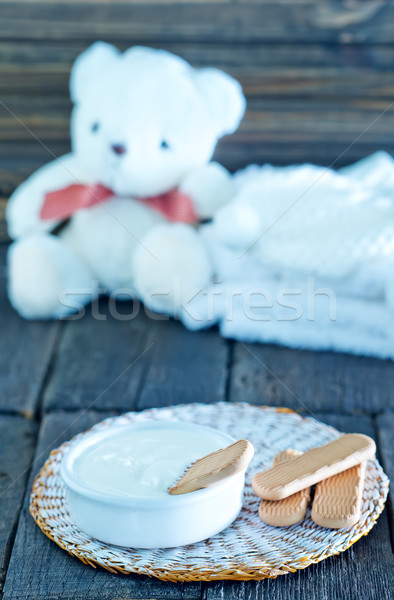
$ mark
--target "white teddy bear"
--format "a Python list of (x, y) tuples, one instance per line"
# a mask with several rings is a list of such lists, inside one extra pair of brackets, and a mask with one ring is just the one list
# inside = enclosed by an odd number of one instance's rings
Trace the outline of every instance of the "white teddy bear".
[(196, 225), (202, 220), (210, 219), (234, 195), (232, 178), (224, 168), (210, 160), (219, 137), (236, 131), (245, 109), (245, 100), (238, 82), (217, 69), (195, 69), (182, 59), (167, 52), (135, 46), (122, 54), (110, 44), (97, 42), (77, 58), (71, 73), (70, 89), (74, 106), (71, 125), (72, 152), (53, 161), (29, 177), (12, 195), (7, 206), (8, 233), (15, 241), (8, 252), (9, 296), (14, 307), (26, 318), (60, 318), (76, 311), (99, 293), (95, 282), (109, 294), (115, 292), (133, 293), (155, 310), (177, 315), (180, 304), (209, 283), (212, 276), (211, 261)]

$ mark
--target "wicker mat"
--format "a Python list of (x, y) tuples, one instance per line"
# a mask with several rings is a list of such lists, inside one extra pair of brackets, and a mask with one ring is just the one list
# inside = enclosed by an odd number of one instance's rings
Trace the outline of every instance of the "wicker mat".
[[(259, 499), (253, 494), (250, 483), (252, 475), (257, 471), (270, 467), (275, 454), (289, 447), (304, 451), (332, 440), (339, 435), (338, 431), (312, 418), (302, 417), (288, 410), (224, 402), (211, 405), (191, 404), (148, 410), (138, 413), (128, 413), (118, 417), (107, 419), (95, 426), (94, 430), (110, 427), (114, 423), (143, 422), (153, 420), (187, 421), (215, 427), (237, 438), (248, 438), (255, 445), (255, 456), (247, 474), (243, 509), (233, 524), (221, 533), (203, 542), (173, 549), (142, 550), (118, 547), (102, 543), (86, 535), (71, 522), (67, 509), (59, 468), (62, 457), (71, 440), (53, 452), (34, 481), (29, 510), (41, 530), (61, 547), (87, 564), (98, 565), (113, 572), (145, 574), (169, 581), (203, 581), (226, 579), (246, 580), (273, 577), (303, 568), (347, 549), (362, 536), (369, 532), (383, 509), (388, 490), (388, 479), (376, 459), (368, 461), (363, 496), (361, 520), (350, 529), (331, 530), (317, 526), (310, 518), (310, 508), (303, 522), (286, 528), (271, 527), (261, 522), (258, 515)], [(84, 433), (72, 439), (80, 438)]]

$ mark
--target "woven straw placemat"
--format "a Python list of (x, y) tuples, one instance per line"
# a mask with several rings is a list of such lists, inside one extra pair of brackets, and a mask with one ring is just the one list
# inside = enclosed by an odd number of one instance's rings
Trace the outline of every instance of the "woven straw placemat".
[[(153, 420), (189, 421), (218, 428), (237, 438), (248, 438), (255, 445), (255, 456), (247, 474), (243, 509), (233, 524), (221, 533), (203, 542), (173, 549), (144, 550), (123, 548), (99, 542), (85, 534), (71, 522), (68, 512), (64, 488), (58, 468), (70, 440), (53, 452), (34, 481), (30, 505), (31, 515), (44, 533), (61, 547), (84, 562), (93, 566), (99, 565), (113, 572), (144, 574), (171, 581), (186, 581), (231, 579), (246, 580), (274, 577), (301, 569), (347, 549), (362, 536), (368, 533), (383, 509), (388, 490), (388, 479), (376, 459), (368, 461), (363, 496), (361, 520), (350, 529), (331, 530), (317, 526), (311, 519), (309, 509), (306, 518), (299, 524), (283, 528), (270, 527), (261, 522), (258, 515), (259, 500), (251, 490), (251, 477), (255, 472), (270, 467), (275, 454), (289, 447), (304, 451), (332, 440), (339, 435), (338, 431), (312, 418), (302, 417), (286, 409), (262, 408), (246, 404), (223, 403), (210, 405), (192, 404), (148, 410), (138, 413), (130, 413), (103, 421), (92, 429), (97, 430), (110, 427), (114, 423), (143, 422)], [(84, 433), (72, 439), (79, 439)]]

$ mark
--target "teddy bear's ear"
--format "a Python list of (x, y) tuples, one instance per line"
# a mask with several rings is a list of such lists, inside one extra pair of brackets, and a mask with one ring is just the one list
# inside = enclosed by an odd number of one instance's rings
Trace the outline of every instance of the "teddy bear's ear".
[(195, 71), (195, 81), (198, 88), (205, 100), (214, 125), (217, 127), (217, 133), (218, 137), (224, 135), (233, 133), (237, 128), (245, 112), (246, 102), (241, 85), (234, 79), (225, 73), (217, 69), (211, 68), (206, 68)]
[(85, 90), (89, 88), (90, 83), (99, 76), (105, 73), (120, 53), (116, 47), (104, 42), (96, 42), (76, 58), (71, 71), (70, 82), (70, 92), (71, 98), (74, 103), (80, 101), (83, 97)]

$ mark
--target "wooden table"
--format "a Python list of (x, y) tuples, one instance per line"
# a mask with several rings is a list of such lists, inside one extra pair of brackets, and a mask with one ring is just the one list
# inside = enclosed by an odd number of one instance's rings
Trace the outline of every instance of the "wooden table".
[[(245, 345), (221, 339), (216, 330), (194, 333), (186, 331), (179, 322), (149, 319), (142, 310), (136, 319), (119, 321), (110, 316), (105, 300), (95, 307), (96, 319), (90, 307), (82, 320), (57, 323), (24, 322), (9, 306), (5, 292), (4, 245), (1, 249), (0, 322), (0, 533), (0, 585), (4, 585), (4, 598), (8, 600), (107, 599), (271, 599), (390, 599), (393, 582), (393, 560), (390, 533), (393, 529), (392, 500), (369, 535), (346, 552), (300, 572), (273, 580), (246, 583), (228, 582), (179, 584), (165, 583), (145, 577), (116, 575), (86, 566), (59, 548), (42, 534), (28, 513), (29, 494), (33, 477), (52, 449), (75, 434), (108, 416), (126, 411), (186, 402), (245, 401), (263, 405), (287, 406), (303, 414), (312, 415), (345, 431), (359, 431), (371, 436), (377, 441), (379, 457), (389, 475), (394, 478), (393, 432), (394, 428), (393, 398), (394, 366), (392, 362), (336, 354), (296, 351), (278, 347)], [(124, 315), (132, 313), (128, 304), (120, 306)]]
[(197, 66), (217, 66), (241, 80), (248, 100), (248, 111), (238, 132), (220, 143), (215, 157), (233, 170), (255, 161), (282, 164), (312, 160), (327, 165), (343, 165), (381, 148), (394, 153), (394, 44), (394, 4), (390, 2), (317, 2), (313, 0), (250, 1), (158, 0), (33, 2), (20, 0), (0, 3), (0, 236), (0, 333), (0, 595), (9, 600), (201, 599), (360, 600), (391, 598), (393, 582), (393, 498), (368, 537), (362, 539), (347, 552), (300, 572), (273, 580), (244, 583), (231, 582), (171, 584), (144, 577), (115, 575), (88, 567), (58, 548), (41, 533), (27, 511), (32, 479), (53, 447), (109, 415), (182, 402), (240, 401), (289, 407), (303, 414), (311, 414), (345, 431), (365, 432), (377, 441), (379, 457), (390, 477), (394, 479), (394, 363), (331, 353), (302, 352), (278, 347), (245, 345), (221, 339), (216, 330), (190, 334), (178, 322), (149, 319), (142, 310), (136, 319), (129, 319), (130, 305), (119, 307), (126, 319), (113, 319), (104, 299), (79, 321), (37, 323), (23, 321), (11, 308), (6, 297), (5, 267), (6, 239), (4, 209), (8, 195), (34, 169), (69, 149), (69, 101), (67, 84), (71, 62), (90, 43), (101, 38), (124, 49), (136, 43), (166, 48), (185, 57)]

